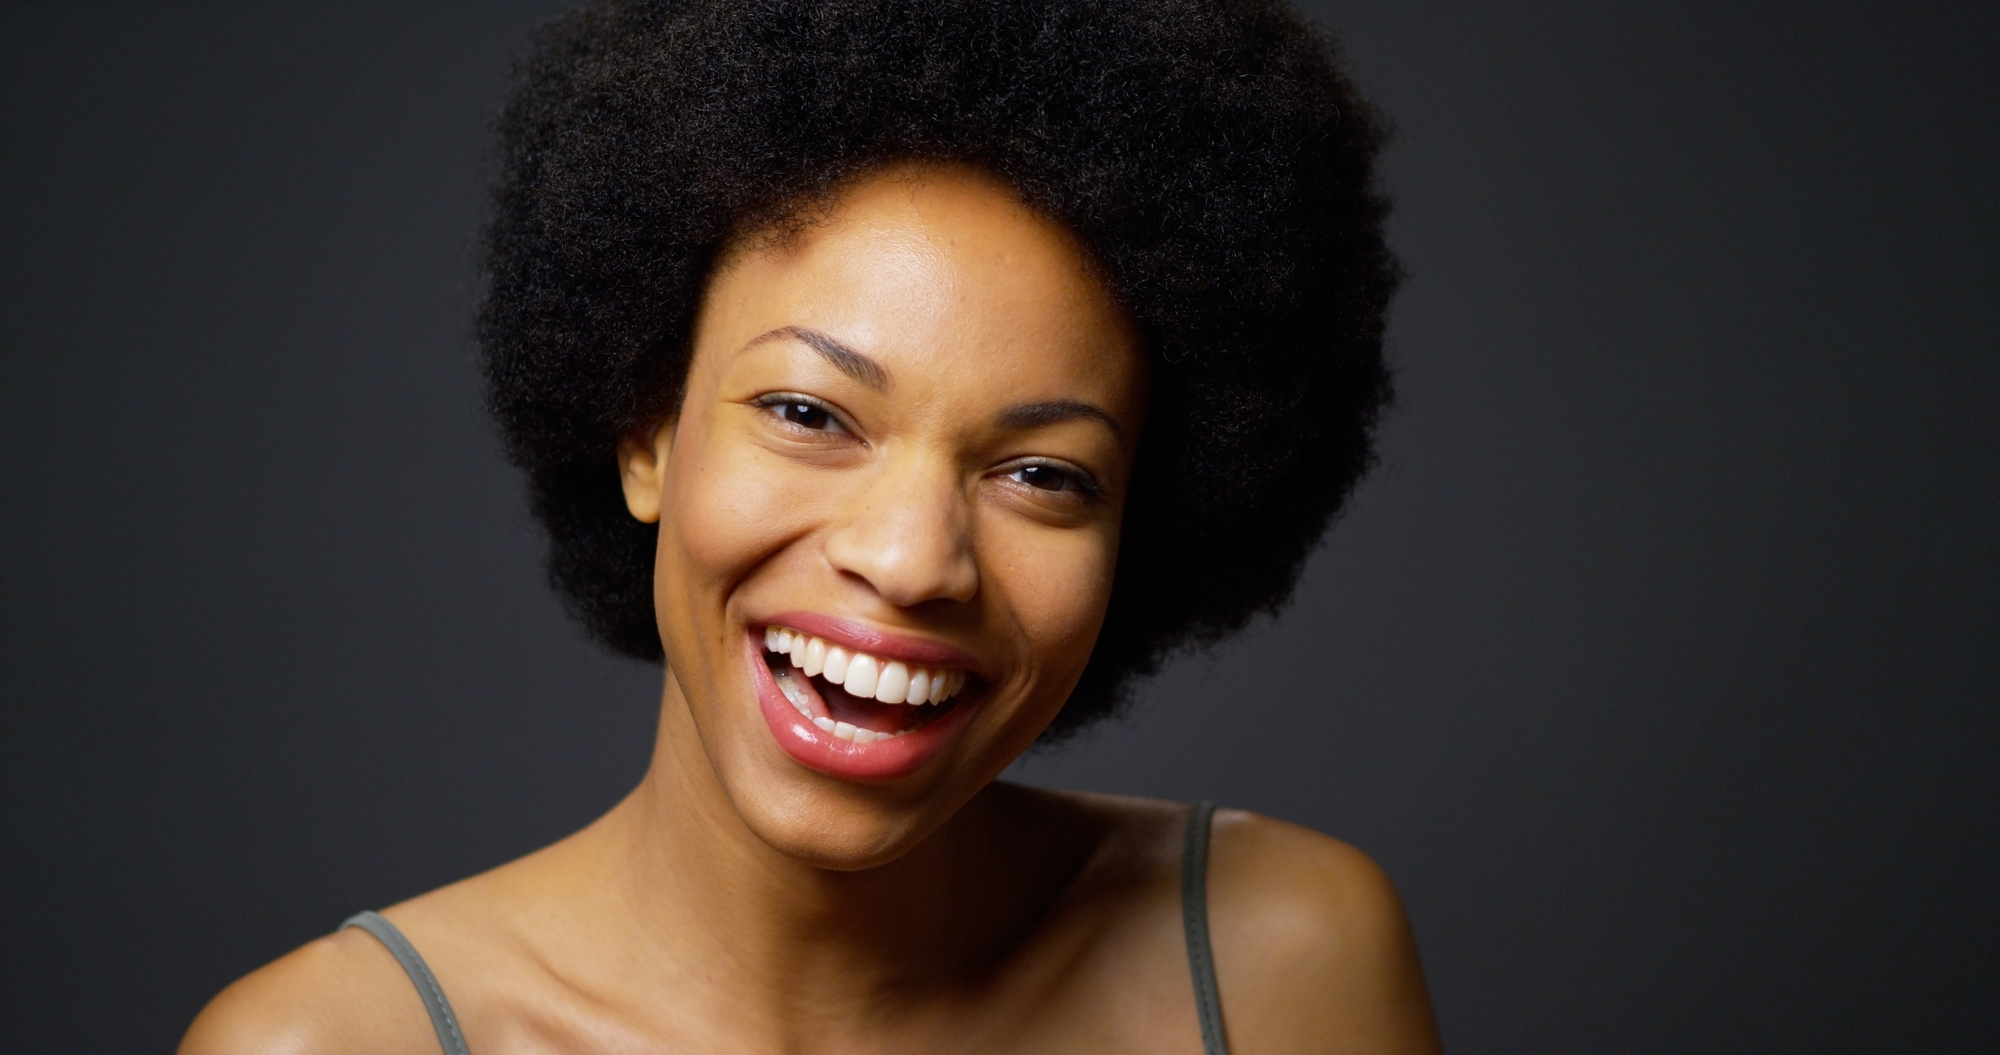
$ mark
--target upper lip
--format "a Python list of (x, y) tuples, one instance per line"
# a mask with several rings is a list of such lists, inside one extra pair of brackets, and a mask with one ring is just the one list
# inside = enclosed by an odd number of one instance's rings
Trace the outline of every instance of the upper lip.
[(848, 649), (917, 666), (976, 671), (976, 660), (970, 653), (947, 644), (882, 629), (860, 621), (813, 612), (785, 612), (761, 619), (754, 625), (783, 627), (818, 637)]

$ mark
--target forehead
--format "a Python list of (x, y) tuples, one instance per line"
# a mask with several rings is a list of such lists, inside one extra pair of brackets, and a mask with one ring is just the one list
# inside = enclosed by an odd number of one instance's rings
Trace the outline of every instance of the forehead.
[(1071, 233), (1026, 207), (1007, 186), (972, 169), (893, 170), (855, 184), (835, 202), (824, 220), (782, 240), (755, 242), (726, 256), (711, 282), (697, 336), (697, 354), (727, 354), (777, 327), (794, 326), (826, 332), (882, 363), (897, 386), (934, 384), (945, 379), (1011, 388), (1092, 388), (1096, 398), (1125, 403), (1136, 393), (1142, 369), (1135, 329)]

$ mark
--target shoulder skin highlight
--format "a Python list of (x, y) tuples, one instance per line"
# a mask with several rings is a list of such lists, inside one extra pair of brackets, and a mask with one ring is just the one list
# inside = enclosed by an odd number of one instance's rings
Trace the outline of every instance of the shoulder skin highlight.
[(1208, 876), (1210, 922), (1226, 1026), (1233, 1055), (1291, 1052), (1433, 1053), (1441, 1050), (1413, 937), (1399, 897), (1381, 868), (1354, 847), (1305, 828), (1242, 811), (1216, 811)]
[(316, 940), (233, 983), (207, 1005), (190, 1027), (177, 1051), (181, 1055), (314, 1055), (364, 1051), (388, 1055), (436, 1055), (437, 1041), (421, 999), (398, 963), (372, 936), (351, 928)]

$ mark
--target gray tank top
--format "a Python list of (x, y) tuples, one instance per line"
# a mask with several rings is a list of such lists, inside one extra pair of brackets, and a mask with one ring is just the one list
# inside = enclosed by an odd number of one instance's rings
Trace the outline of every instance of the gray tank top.
[[(1192, 805), (1186, 824), (1181, 882), (1184, 931), (1204, 1051), (1204, 1055), (1228, 1055), (1209, 934), (1206, 889), (1206, 869), (1213, 805), (1205, 801)], [(457, 1021), (440, 984), (416, 949), (392, 922), (372, 911), (363, 911), (344, 922), (343, 927), (361, 928), (381, 942), (402, 966), (422, 998), (445, 1055), (470, 1055)]]

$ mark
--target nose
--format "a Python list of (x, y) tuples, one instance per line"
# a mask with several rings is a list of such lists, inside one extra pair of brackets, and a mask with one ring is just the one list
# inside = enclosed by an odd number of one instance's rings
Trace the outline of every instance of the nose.
[(972, 513), (956, 468), (913, 457), (891, 460), (857, 496), (847, 514), (827, 538), (823, 552), (836, 570), (864, 581), (889, 603), (906, 608), (937, 600), (971, 601), (980, 584), (972, 539)]

